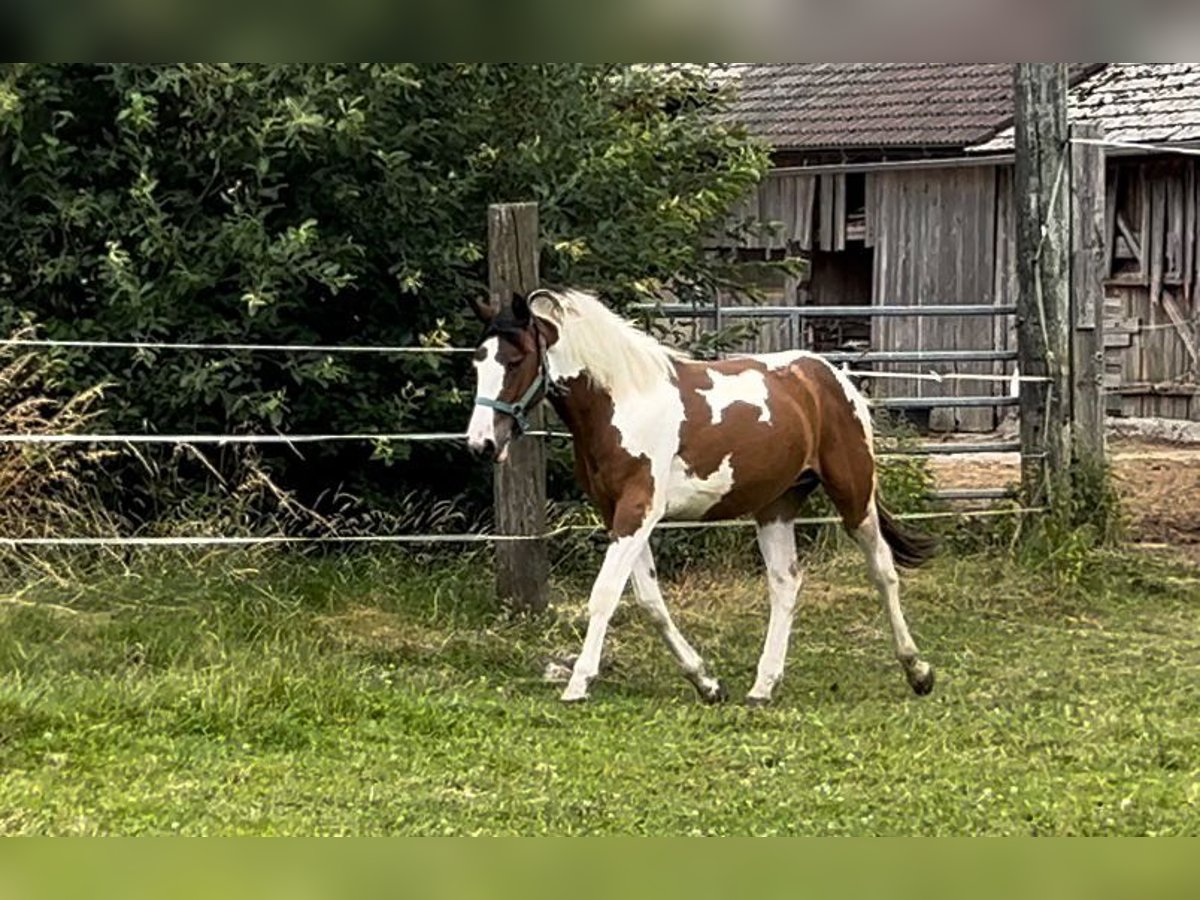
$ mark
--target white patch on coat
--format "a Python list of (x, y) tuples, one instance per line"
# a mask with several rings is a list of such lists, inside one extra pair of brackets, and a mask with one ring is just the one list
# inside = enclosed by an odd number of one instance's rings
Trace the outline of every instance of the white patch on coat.
[(707, 373), (712, 382), (712, 388), (698, 390), (710, 406), (713, 424), (722, 421), (726, 409), (738, 402), (746, 403), (757, 409), (759, 422), (770, 423), (770, 411), (767, 405), (768, 389), (764, 373), (755, 369), (749, 369), (733, 375), (726, 375), (710, 369)]
[(608, 394), (613, 404), (612, 426), (617, 430), (621, 447), (634, 457), (649, 459), (654, 486), (653, 513), (660, 516), (665, 506), (670, 463), (678, 450), (680, 430), (684, 417), (683, 401), (677, 385), (677, 364), (686, 358), (607, 308), (598, 298), (585, 292), (539, 290), (529, 296), (532, 314), (554, 325), (558, 337), (545, 352), (549, 378), (556, 383), (581, 375)]
[[(489, 337), (481, 344), (483, 358), (473, 360), (476, 371), (476, 397), (495, 399), (502, 390), (505, 372), (503, 365), (498, 361), (499, 345), (499, 337)], [(476, 404), (468, 423), (467, 440), (470, 448), (477, 451), (483, 448), (486, 442), (495, 440), (495, 412), (492, 408)]]
[(765, 354), (752, 355), (748, 357), (761, 363), (771, 371), (785, 369), (801, 358), (812, 355), (801, 351), (781, 351)]
[(734, 485), (734, 474), (730, 454), (723, 459), (717, 469), (705, 478), (697, 477), (678, 455), (673, 457), (667, 484), (666, 516), (673, 519), (698, 520), (730, 492)]
[(834, 375), (852, 407), (855, 416), (863, 426), (869, 442), (873, 440), (873, 430), (869, 406), (864, 396), (854, 385), (846, 373), (819, 355), (806, 351), (782, 351), (768, 354), (752, 355), (745, 357), (762, 363), (771, 371), (783, 370), (802, 359), (813, 359), (825, 365)]
[(660, 511), (664, 506), (671, 462), (678, 450), (681, 424), (684, 420), (684, 408), (680, 391), (674, 382), (663, 379), (657, 386), (643, 393), (613, 396), (612, 426), (619, 432), (621, 447), (634, 457), (644, 457), (651, 461), (651, 473), (654, 480), (655, 501)]

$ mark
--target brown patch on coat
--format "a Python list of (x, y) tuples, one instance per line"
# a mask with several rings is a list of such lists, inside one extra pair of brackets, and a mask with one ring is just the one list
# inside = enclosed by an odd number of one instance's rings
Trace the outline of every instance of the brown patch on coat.
[(643, 523), (653, 501), (654, 485), (650, 459), (644, 455), (633, 456), (622, 444), (620, 431), (613, 425), (614, 405), (611, 396), (581, 375), (561, 383), (551, 402), (574, 436), (574, 468), (577, 481), (596, 505), (607, 528), (615, 539), (632, 535)]
[[(706, 520), (728, 519), (750, 514), (786, 519), (788, 510), (774, 507), (786, 497), (794, 507), (813, 486), (809, 472), (818, 478), (837, 507), (847, 528), (857, 527), (865, 517), (874, 487), (874, 462), (863, 427), (837, 377), (822, 360), (800, 356), (789, 364), (774, 369), (753, 358), (736, 358), (709, 363), (681, 362), (676, 365), (686, 419), (681, 427), (679, 455), (691, 473), (700, 478), (709, 477), (728, 456), (733, 474), (731, 491), (704, 514)], [(711, 406), (701, 392), (712, 388), (711, 371), (732, 376), (748, 370), (762, 371), (766, 381), (769, 421), (762, 420), (758, 406), (740, 401), (725, 408), (720, 422), (713, 422)]]

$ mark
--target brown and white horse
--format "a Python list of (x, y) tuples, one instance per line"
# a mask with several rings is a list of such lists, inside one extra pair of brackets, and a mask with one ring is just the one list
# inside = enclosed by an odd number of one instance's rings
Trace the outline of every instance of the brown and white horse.
[(590, 595), (587, 635), (561, 699), (583, 701), (597, 672), (606, 628), (628, 581), (702, 699), (715, 703), (726, 694), (671, 618), (657, 583), (649, 539), (660, 520), (720, 520), (753, 515), (768, 576), (771, 616), (749, 703), (766, 704), (782, 676), (800, 579), (793, 526), (803, 499), (822, 485), (862, 551), (891, 623), (895, 652), (915, 693), (926, 694), (933, 688), (934, 669), (919, 656), (901, 610), (895, 564), (917, 566), (933, 553), (931, 539), (902, 532), (879, 503), (869, 407), (846, 375), (815, 355), (796, 351), (712, 361), (692, 360), (672, 350), (607, 309), (595, 296), (576, 291), (537, 290), (500, 308), (476, 305), (487, 326), (474, 358), (477, 375), (476, 405), (468, 427), (468, 445), (503, 462), (510, 442), (527, 429), (526, 412), (546, 396), (573, 435), (576, 477), (599, 509), (612, 539)]

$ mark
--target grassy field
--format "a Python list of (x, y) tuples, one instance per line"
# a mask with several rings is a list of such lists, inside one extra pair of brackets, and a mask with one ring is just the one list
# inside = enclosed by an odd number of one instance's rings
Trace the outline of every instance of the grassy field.
[[(610, 633), (607, 670), (588, 705), (563, 708), (539, 675), (548, 657), (577, 649), (586, 589), (567, 580), (556, 584), (557, 613), (537, 623), (512, 623), (494, 613), (483, 559), (413, 560), (402, 554), (315, 559), (272, 554), (191, 558), (150, 553), (97, 569), (82, 588), (48, 577), (14, 594), (15, 577), (0, 608), (0, 833), (372, 834), (571, 833), (750, 834), (1200, 834), (1200, 586), (1194, 569), (1143, 556), (1098, 556), (1067, 584), (993, 557), (944, 558), (905, 579), (905, 602), (916, 637), (940, 676), (931, 698), (913, 698), (892, 659), (882, 614), (855, 558), (836, 555), (810, 568), (784, 683), (771, 710), (700, 706), (656, 636), (633, 609), (623, 606)], [(681, 625), (738, 698), (749, 687), (765, 623), (765, 592), (757, 571), (681, 575), (667, 592)]]

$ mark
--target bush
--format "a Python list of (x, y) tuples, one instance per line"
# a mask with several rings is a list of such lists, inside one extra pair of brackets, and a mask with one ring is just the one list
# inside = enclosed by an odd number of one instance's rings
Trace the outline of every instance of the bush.
[[(379, 64), (199, 65), (4, 64), (0, 77), (0, 328), (33, 323), (50, 337), (289, 343), (435, 344), (473, 341), (464, 299), (483, 290), (487, 203), (533, 199), (540, 204), (544, 278), (606, 289), (618, 305), (669, 284), (683, 294), (704, 289), (719, 273), (700, 250), (701, 239), (766, 168), (766, 154), (716, 116), (724, 100), (698, 73), (608, 65)], [(77, 390), (101, 380), (110, 382), (103, 425), (112, 429), (200, 432), (461, 430), (472, 378), (467, 361), (440, 357), (92, 351), (66, 353), (64, 379)], [(347, 480), (351, 489), (395, 497), (420, 484), (448, 496), (487, 480), (445, 445), (390, 446), (391, 470), (368, 465), (377, 447), (315, 446), (302, 460), (283, 452), (265, 459), (286, 484), (310, 498)]]

